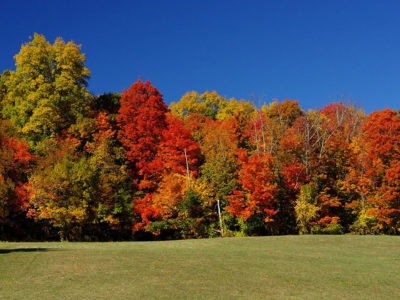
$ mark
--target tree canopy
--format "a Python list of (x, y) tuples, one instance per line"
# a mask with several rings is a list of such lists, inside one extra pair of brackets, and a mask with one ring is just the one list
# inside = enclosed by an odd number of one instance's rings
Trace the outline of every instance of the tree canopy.
[(5, 70), (0, 77), (0, 239), (45, 239), (98, 240), (196, 238), (224, 235), (233, 236), (283, 234), (339, 234), (346, 233), (369, 234), (400, 234), (400, 110), (387, 109), (366, 114), (363, 110), (340, 102), (327, 105), (323, 108), (304, 111), (297, 100), (274, 101), (259, 108), (247, 100), (227, 99), (216, 92), (189, 92), (168, 106), (159, 90), (149, 81), (137, 80), (125, 91), (92, 96), (87, 89), (90, 72), (85, 65), (85, 56), (77, 44), (57, 38), (52, 45), (42, 35), (36, 34), (15, 57), (15, 70)]
[(90, 73), (85, 64), (85, 55), (81, 53), (80, 46), (71, 41), (66, 43), (58, 37), (52, 45), (43, 36), (35, 33), (32, 40), (22, 46), (20, 51), (15, 57), (16, 70), (7, 72), (3, 84), (6, 91), (2, 99), (2, 114), (5, 119), (9, 119), (18, 130), (33, 147), (37, 147), (44, 140), (58, 136), (61, 132), (85, 117), (89, 112), (91, 96), (86, 88)]

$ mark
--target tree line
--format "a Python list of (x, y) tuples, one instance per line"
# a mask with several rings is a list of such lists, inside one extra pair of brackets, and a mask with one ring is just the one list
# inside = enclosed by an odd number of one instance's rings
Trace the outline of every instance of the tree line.
[(166, 105), (160, 92), (148, 81), (139, 80), (121, 93), (92, 95), (87, 89), (90, 72), (85, 65), (85, 57), (78, 44), (57, 38), (52, 45), (43, 35), (37, 34), (23, 46), (15, 57), (16, 70), (5, 70), (0, 76), (0, 240), (126, 240), (194, 238), (229, 236), (295, 234), (400, 234), (400, 111), (387, 109), (369, 114), (351, 105), (332, 103), (320, 109), (304, 111), (296, 100), (275, 101), (257, 108), (251, 101), (227, 99), (215, 92), (187, 92), (179, 101)]

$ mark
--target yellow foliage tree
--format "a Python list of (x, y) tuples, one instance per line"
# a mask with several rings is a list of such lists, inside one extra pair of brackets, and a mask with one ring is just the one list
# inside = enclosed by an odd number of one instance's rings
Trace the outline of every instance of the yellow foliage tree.
[(61, 38), (57, 38), (52, 46), (43, 35), (35, 33), (33, 39), (28, 43), (23, 45), (19, 53), (15, 56), (16, 70), (8, 72), (4, 80), (5, 93), (1, 100), (3, 118), (9, 119), (18, 130), (34, 148), (38, 148), (38, 144), (47, 139), (58, 136), (64, 130), (84, 117), (89, 112), (89, 101), (92, 97), (86, 88), (90, 72), (85, 66), (85, 55), (81, 53), (80, 46), (71, 41), (66, 44)]

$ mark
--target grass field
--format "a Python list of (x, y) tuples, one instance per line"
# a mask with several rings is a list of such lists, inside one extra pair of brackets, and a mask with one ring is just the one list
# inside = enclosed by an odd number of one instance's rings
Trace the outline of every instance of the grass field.
[(280, 236), (272, 237), (236, 238), (151, 242), (89, 243), (0, 243), (0, 299), (188, 299), (230, 299), (235, 298), (262, 299), (394, 299), (400, 296), (400, 238), (385, 236)]

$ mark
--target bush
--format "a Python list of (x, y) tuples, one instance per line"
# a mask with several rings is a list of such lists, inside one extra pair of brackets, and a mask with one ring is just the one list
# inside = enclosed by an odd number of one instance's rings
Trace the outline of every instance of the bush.
[(335, 223), (337, 224), (330, 224), (328, 225), (324, 228), (322, 228), (321, 233), (326, 234), (343, 234), (343, 226), (341, 224)]
[(322, 227), (319, 225), (315, 225), (311, 227), (311, 234), (343, 234), (343, 226), (340, 224), (336, 223), (332, 223)]

